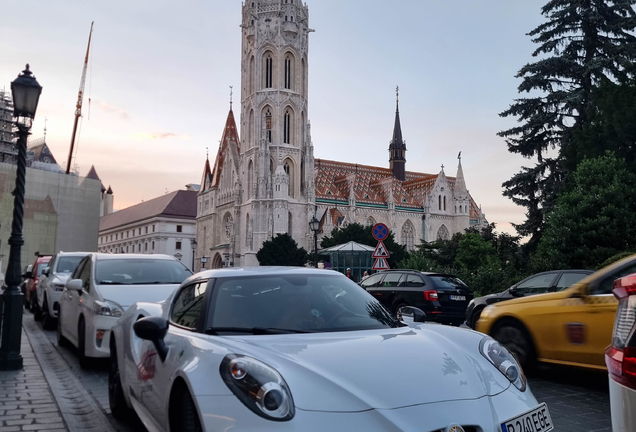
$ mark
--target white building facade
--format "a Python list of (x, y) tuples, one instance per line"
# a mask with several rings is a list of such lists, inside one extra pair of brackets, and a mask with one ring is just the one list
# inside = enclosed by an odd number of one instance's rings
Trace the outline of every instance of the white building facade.
[(100, 227), (98, 243), (98, 251), (106, 253), (123, 253), (164, 254), (173, 256), (184, 263), (188, 268), (192, 268), (194, 252), (192, 245), (196, 237), (196, 191), (177, 191), (104, 216), (100, 220)]
[(197, 268), (258, 265), (256, 254), (264, 242), (277, 234), (289, 233), (299, 245), (309, 251), (313, 251), (313, 236), (308, 223), (315, 214), (321, 221), (320, 237), (330, 234), (333, 229), (354, 222), (365, 224), (386, 223), (399, 241), (411, 250), (422, 241), (445, 239), (472, 226), (482, 226), (487, 223), (484, 215), (467, 191), (460, 159), (455, 177), (447, 177), (442, 169), (437, 175), (406, 171), (406, 144), (403, 137), (397, 108), (393, 136), (390, 145), (389, 169), (335, 161), (315, 160), (308, 118), (308, 35), (313, 31), (308, 24), (308, 7), (298, 0), (261, 0), (245, 2), (242, 9), (242, 41), (240, 137), (231, 106), (213, 168), (206, 160), (197, 203), (197, 249), (196, 254)]

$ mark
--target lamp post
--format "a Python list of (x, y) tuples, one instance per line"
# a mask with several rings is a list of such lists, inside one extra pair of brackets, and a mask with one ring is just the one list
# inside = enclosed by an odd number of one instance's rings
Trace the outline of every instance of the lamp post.
[(197, 245), (197, 241), (194, 239), (191, 240), (192, 258), (192, 271), (195, 272), (195, 256)]
[(318, 267), (317, 246), (318, 234), (320, 222), (316, 217), (315, 215), (314, 215), (309, 223), (310, 229), (313, 231), (314, 235), (314, 267), (316, 268)]
[(26, 156), (27, 139), (37, 107), (42, 88), (32, 74), (27, 63), (25, 70), (11, 83), (12, 96), (14, 107), (13, 115), (16, 119), (16, 125), (18, 129), (18, 153), (16, 183), (14, 193), (14, 204), (11, 236), (8, 241), (10, 251), (6, 277), (6, 283), (7, 287), (3, 294), (4, 309), (2, 327), (2, 339), (0, 347), (0, 370), (15, 370), (22, 369), (23, 361), (20, 351), (22, 323), (23, 296), (19, 287), (21, 280), (21, 265), (20, 261), (21, 247), (24, 243), (22, 232), (25, 194)]

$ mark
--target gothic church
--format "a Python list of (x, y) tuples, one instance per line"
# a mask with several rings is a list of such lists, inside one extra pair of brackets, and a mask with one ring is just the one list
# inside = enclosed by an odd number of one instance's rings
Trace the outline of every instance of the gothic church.
[(206, 160), (198, 198), (196, 269), (258, 265), (256, 255), (263, 242), (280, 233), (288, 233), (307, 251), (313, 251), (313, 236), (308, 223), (315, 215), (320, 221), (320, 237), (329, 235), (333, 229), (354, 222), (371, 225), (381, 221), (391, 228), (397, 240), (411, 250), (422, 240), (444, 239), (471, 226), (483, 226), (487, 223), (484, 214), (467, 191), (460, 159), (455, 177), (446, 177), (443, 167), (437, 175), (406, 171), (406, 144), (403, 140), (397, 103), (393, 136), (389, 146), (389, 169), (315, 158), (308, 113), (308, 35), (313, 31), (308, 24), (308, 7), (299, 0), (260, 0), (244, 2), (242, 11), (241, 113), (238, 130), (231, 104), (222, 138), (213, 166)]

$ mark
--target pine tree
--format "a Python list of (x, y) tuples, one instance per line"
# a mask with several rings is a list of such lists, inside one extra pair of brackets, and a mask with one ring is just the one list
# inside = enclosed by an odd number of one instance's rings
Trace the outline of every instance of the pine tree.
[(257, 253), (257, 259), (262, 266), (303, 266), (307, 261), (307, 253), (304, 248), (298, 246), (298, 245), (289, 234), (285, 233), (277, 235), (270, 240), (265, 241), (262, 247)]
[[(636, 0), (551, 0), (541, 10), (547, 21), (528, 34), (539, 45), (532, 55), (540, 60), (524, 66), (516, 75), (523, 80), (518, 89), (519, 93), (532, 93), (527, 97), (516, 99), (510, 107), (499, 115), (517, 117), (520, 124), (497, 134), (506, 139), (509, 151), (530, 158), (536, 158), (536, 166), (527, 167), (503, 184), (505, 196), (527, 209), (525, 222), (515, 226), (521, 236), (532, 236), (528, 244), (534, 248), (540, 239), (546, 215), (555, 205), (557, 195), (568, 178), (566, 155), (576, 151), (568, 148), (574, 133), (586, 125), (593, 109), (591, 98), (593, 90), (606, 78), (623, 84), (633, 75), (633, 63), (636, 58), (636, 39), (630, 32), (636, 28), (636, 14), (633, 8)], [(558, 150), (547, 155), (550, 149)]]

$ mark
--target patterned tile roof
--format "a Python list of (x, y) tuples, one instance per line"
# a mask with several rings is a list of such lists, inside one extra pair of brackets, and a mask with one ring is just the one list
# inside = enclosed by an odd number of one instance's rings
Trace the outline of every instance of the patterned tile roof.
[(217, 155), (212, 173), (212, 177), (210, 187), (218, 186), (220, 179), (224, 161), (228, 151), (232, 151), (229, 149), (232, 142), (236, 147), (237, 155), (240, 154), (240, 143), (237, 129), (232, 109), (230, 109)]
[[(429, 174), (406, 171), (406, 180), (402, 182), (394, 178), (391, 169), (320, 159), (315, 159), (316, 177), (316, 198), (347, 202), (352, 189), (356, 203), (381, 205), (385, 205), (389, 202), (391, 195), (396, 206), (411, 208), (422, 208), (426, 198), (435, 184), (438, 174)], [(450, 184), (454, 185), (455, 178), (447, 177)]]

